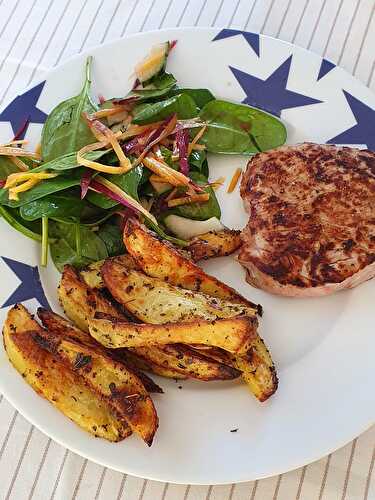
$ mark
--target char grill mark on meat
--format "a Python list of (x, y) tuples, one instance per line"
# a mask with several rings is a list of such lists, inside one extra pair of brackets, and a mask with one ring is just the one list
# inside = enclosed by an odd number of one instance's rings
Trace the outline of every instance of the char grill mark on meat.
[(243, 245), (238, 259), (248, 269), (248, 281), (254, 285), (272, 292), (287, 295), (316, 295), (327, 294), (339, 289), (353, 286), (375, 275), (375, 153), (367, 150), (305, 143), (295, 146), (286, 146), (256, 155), (249, 163), (241, 183), (241, 194), (246, 209), (249, 214), (249, 221), (242, 233)]

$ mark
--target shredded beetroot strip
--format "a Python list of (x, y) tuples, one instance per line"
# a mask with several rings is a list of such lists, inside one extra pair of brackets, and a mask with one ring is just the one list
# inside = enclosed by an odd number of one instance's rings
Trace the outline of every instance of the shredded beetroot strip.
[(99, 93), (98, 96), (99, 103), (102, 104), (106, 101), (105, 97), (103, 96), (104, 95)]
[(94, 190), (103, 194), (131, 210), (138, 215), (138, 210), (135, 208), (126, 200), (121, 196), (115, 193), (105, 186), (96, 180), (95, 179), (91, 181), (90, 185)]
[(180, 172), (187, 176), (188, 176), (189, 172), (188, 154), (189, 134), (188, 129), (179, 128), (176, 133), (176, 143), (178, 151), (179, 157)]
[(6, 182), (6, 180), (0, 180), (0, 188), (3, 188)]
[(25, 118), (20, 127), (16, 132), (14, 136), (13, 140), (23, 139), (24, 136), (30, 120), (30, 116), (26, 117), (28, 118)]
[(84, 199), (86, 195), (90, 185), (94, 171), (89, 169), (86, 169), (81, 178), (80, 184), (81, 190), (81, 199)]

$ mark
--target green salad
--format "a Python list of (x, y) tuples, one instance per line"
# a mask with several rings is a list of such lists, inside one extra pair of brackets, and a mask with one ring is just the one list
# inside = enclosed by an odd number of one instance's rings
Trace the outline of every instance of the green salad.
[(220, 227), (221, 210), (215, 194), (221, 180), (209, 180), (209, 153), (250, 155), (282, 145), (286, 139), (286, 128), (278, 119), (258, 109), (216, 98), (207, 88), (192, 89), (179, 86), (175, 77), (166, 71), (168, 57), (175, 45), (174, 41), (157, 45), (135, 68), (136, 83), (126, 96), (94, 101), (90, 95), (92, 57), (87, 58), (83, 88), (80, 94), (58, 104), (49, 115), (43, 127), (40, 144), (35, 152), (27, 151), (27, 141), (15, 139), (0, 147), (0, 214), (14, 229), (41, 243), (41, 264), (47, 265), (48, 248), (55, 264), (60, 271), (66, 263), (80, 268), (92, 262), (123, 253), (122, 229), (129, 216), (136, 216), (161, 236), (179, 246), (186, 246), (188, 237)]

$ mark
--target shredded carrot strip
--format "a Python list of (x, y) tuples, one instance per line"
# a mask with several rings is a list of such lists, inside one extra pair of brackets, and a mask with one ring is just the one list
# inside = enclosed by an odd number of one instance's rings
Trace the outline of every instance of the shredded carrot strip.
[(22, 139), (18, 140), (13, 140), (3, 145), (7, 147), (7, 146), (20, 145), (24, 145), (28, 144), (29, 141), (27, 140)]
[(160, 177), (164, 179), (164, 182), (168, 182), (174, 186), (188, 185), (190, 182), (189, 178), (183, 174), (173, 169), (159, 160), (152, 157), (148, 156), (143, 159), (143, 164), (149, 169), (153, 172)]
[(112, 108), (103, 109), (98, 111), (97, 111), (91, 115), (91, 118), (98, 119), (104, 118), (110, 116), (118, 114), (126, 110), (125, 106), (117, 105)]
[(168, 202), (172, 199), (174, 198), (177, 193), (177, 191), (178, 191), (176, 187), (175, 187), (169, 194), (166, 198), (167, 203)]
[(175, 128), (177, 121), (177, 115), (175, 114), (170, 120), (168, 124), (159, 136), (146, 147), (142, 153), (132, 165), (134, 167), (141, 163), (150, 150), (154, 147), (153, 146), (161, 142), (161, 140), (169, 136)]
[(193, 144), (192, 147), (190, 142), (189, 146), (191, 146), (191, 151), (196, 150), (205, 150), (206, 148), (207, 147), (203, 144)]
[(24, 171), (24, 172), (29, 170), (29, 169), (28, 165), (21, 160), (17, 157), (10, 157), (11, 162), (17, 166), (18, 167), (20, 171)]
[(109, 143), (102, 141), (104, 142), (99, 142), (85, 146), (81, 150), (77, 152), (77, 163), (79, 164), (100, 172), (114, 174), (120, 174), (125, 173), (129, 170), (128, 166), (108, 166), (91, 160), (87, 160), (83, 155), (88, 152), (96, 150), (106, 146)]
[(212, 187), (212, 189), (216, 190), (221, 187), (224, 183), (225, 181), (225, 177), (221, 176), (223, 177), (220, 177), (216, 180), (211, 183), (210, 182), (210, 186)]
[(156, 122), (146, 125), (141, 125), (131, 124), (127, 129), (125, 132), (119, 134), (117, 137), (120, 140), (125, 140), (138, 135), (148, 130), (153, 130), (157, 128), (162, 124), (161, 120), (160, 122)]
[(19, 200), (18, 193), (27, 191), (33, 187), (41, 181), (38, 179), (34, 179), (30, 178), (30, 179), (16, 187), (9, 189), (9, 200)]
[(188, 154), (190, 155), (194, 145), (196, 144), (203, 135), (207, 127), (207, 125), (204, 125), (198, 132), (193, 139), (189, 145), (188, 150)]
[(150, 179), (149, 177), (150, 181), (161, 183), (165, 183), (165, 179), (155, 174), (151, 174)]
[(36, 154), (36, 153), (25, 150), (16, 147), (0, 145), (0, 155), (13, 156), (28, 157), (36, 159), (40, 159), (40, 155)]
[(197, 194), (189, 196), (187, 196), (179, 198), (175, 198), (168, 201), (168, 207), (174, 207), (178, 206), (192, 203), (197, 202), (199, 203), (208, 201), (210, 197), (209, 193), (206, 193), (202, 194)]
[(242, 173), (242, 169), (238, 167), (234, 173), (227, 190), (227, 193), (232, 193), (236, 187), (237, 184)]
[(30, 172), (23, 172), (10, 174), (7, 178), (6, 182), (4, 186), (5, 189), (12, 188), (17, 185), (24, 181), (27, 181), (31, 179), (40, 181), (42, 180), (56, 177), (59, 174), (55, 173), (47, 173), (45, 172), (35, 173), (28, 171)]

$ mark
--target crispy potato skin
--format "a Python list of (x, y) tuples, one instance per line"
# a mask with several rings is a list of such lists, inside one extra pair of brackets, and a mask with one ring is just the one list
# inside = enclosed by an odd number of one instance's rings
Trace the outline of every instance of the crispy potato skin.
[(58, 294), (60, 301), (65, 313), (80, 330), (88, 332), (87, 321), (87, 317), (91, 315), (93, 307), (101, 311), (114, 316), (119, 314), (113, 305), (109, 301), (102, 297), (98, 291), (90, 289), (83, 281), (77, 272), (72, 266), (66, 265), (62, 274), (58, 290)]
[(120, 417), (127, 422), (132, 430), (141, 436), (144, 441), (150, 446), (158, 426), (158, 419), (154, 404), (139, 378), (123, 364), (115, 361), (104, 353), (102, 349), (86, 345), (70, 339), (54, 335), (45, 330), (41, 330), (38, 334), (40, 344), (63, 361), (68, 368), (80, 375), (90, 389), (107, 402)]
[(59, 337), (74, 340), (100, 350), (104, 354), (109, 356), (117, 361), (125, 364), (141, 381), (148, 392), (159, 393), (163, 393), (163, 391), (152, 379), (142, 372), (133, 364), (131, 367), (123, 355), (120, 352), (107, 350), (92, 337), (87, 333), (80, 330), (65, 319), (55, 313), (39, 307), (38, 312), (38, 316), (45, 327), (50, 333)]
[[(156, 362), (166, 367), (170, 367), (189, 378), (208, 381), (215, 380), (230, 380), (239, 377), (241, 372), (232, 367), (208, 358), (188, 346), (181, 344), (171, 344), (162, 346), (157, 351), (153, 351), (150, 348), (146, 350), (146, 354), (150, 357), (154, 353)], [(137, 348), (137, 355), (142, 355), (142, 348)]]
[(187, 248), (190, 253), (192, 260), (196, 262), (197, 261), (217, 257), (227, 256), (239, 249), (242, 243), (240, 235), (241, 231), (225, 229), (221, 231), (212, 231), (196, 236), (189, 242), (189, 246)]
[[(164, 366), (160, 363), (158, 355), (160, 352), (159, 346), (153, 346), (146, 348), (141, 348), (144, 353), (143, 357), (138, 348), (126, 349), (117, 349), (113, 351), (116, 353), (121, 352), (120, 356), (124, 358), (126, 361), (140, 370), (148, 371), (162, 377), (176, 379), (186, 379), (188, 378), (187, 374), (183, 374), (172, 368)], [(155, 358), (156, 362), (151, 361)]]
[[(86, 284), (86, 285), (92, 289), (102, 289), (106, 287), (102, 279), (101, 272), (101, 268), (105, 261), (103, 260), (91, 264), (87, 266), (87, 267), (80, 271), (80, 276)], [(112, 259), (121, 264), (125, 267), (129, 269), (138, 269), (134, 259), (128, 254), (123, 255), (119, 255)]]
[(102, 273), (105, 284), (113, 297), (136, 317), (140, 320), (147, 323), (158, 324), (169, 322), (189, 321), (198, 318), (209, 320), (215, 320), (219, 318), (228, 318), (241, 315), (256, 317), (254, 309), (242, 304), (234, 304), (228, 301), (211, 297), (199, 292), (195, 292), (177, 287), (157, 278), (148, 277), (140, 271), (128, 270), (115, 261), (107, 261), (102, 268)]
[(173, 343), (182, 343), (186, 344), (195, 343), (219, 347), (232, 353), (245, 354), (248, 350), (256, 335), (257, 321), (255, 317), (240, 316), (229, 318), (210, 320), (198, 319), (191, 321), (175, 323), (153, 324), (136, 324), (99, 314), (89, 320), (89, 326), (90, 334), (107, 348), (137, 347), (145, 347), (156, 344), (161, 345)]
[(180, 286), (188, 290), (199, 291), (211, 296), (228, 300), (237, 303), (243, 304), (253, 308), (260, 313), (262, 308), (247, 300), (230, 287), (213, 277), (208, 275), (198, 266), (190, 260), (184, 257), (171, 245), (166, 242), (162, 242), (150, 231), (134, 219), (129, 219), (124, 230), (124, 243), (128, 251), (133, 257), (138, 265), (147, 275), (160, 278), (174, 285)]
[(16, 369), (37, 393), (49, 401), (58, 409), (83, 429), (96, 436), (115, 442), (122, 440), (131, 434), (131, 430), (125, 421), (119, 419), (107, 402), (98, 397), (96, 393), (90, 390), (78, 374), (68, 368), (54, 355), (41, 347), (36, 340), (42, 330), (23, 306), (17, 305), (9, 311), (3, 330), (4, 347), (11, 362)]

